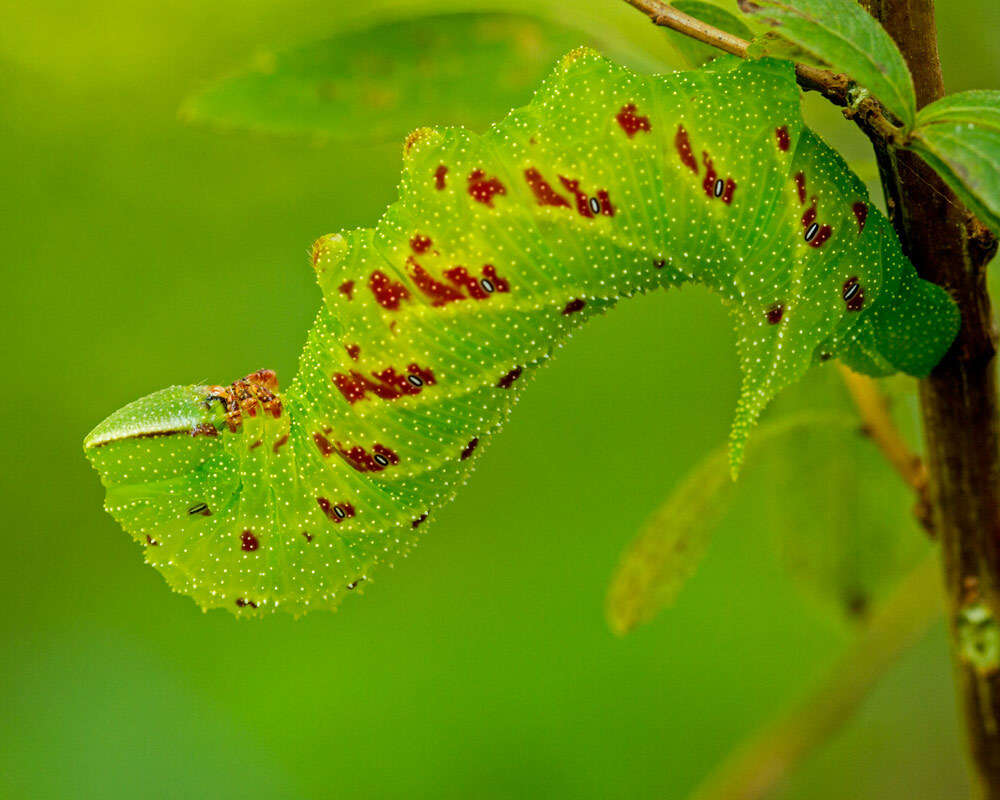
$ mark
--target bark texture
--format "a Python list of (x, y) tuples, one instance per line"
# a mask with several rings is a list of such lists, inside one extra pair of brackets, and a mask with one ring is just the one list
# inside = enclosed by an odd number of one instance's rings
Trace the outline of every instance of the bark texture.
[[(985, 267), (996, 251), (996, 241), (969, 213), (941, 179), (914, 154), (884, 146), (875, 147), (891, 219), (905, 251), (922, 277), (946, 288), (959, 304), (963, 320), (956, 342), (930, 377), (921, 382), (920, 391), (933, 527), (940, 539), (959, 700), (968, 736), (976, 789), (980, 797), (1000, 800), (1000, 655), (989, 652), (990, 637), (1000, 630), (1000, 460), (996, 368), (996, 337), (985, 281)], [(944, 96), (944, 85), (938, 54), (933, 0), (862, 0), (862, 4), (879, 20), (899, 46), (914, 77), (918, 108)]]

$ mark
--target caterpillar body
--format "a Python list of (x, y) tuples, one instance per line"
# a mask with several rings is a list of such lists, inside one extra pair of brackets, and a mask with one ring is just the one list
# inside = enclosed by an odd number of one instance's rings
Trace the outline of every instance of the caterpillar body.
[(787, 62), (721, 60), (698, 71), (643, 77), (582, 48), (566, 56), (532, 101), (480, 136), (461, 129), (418, 129), (406, 140), (400, 196), (375, 227), (326, 236), (315, 242), (311, 258), (325, 300), (307, 340), (296, 378), (281, 392), (274, 373), (264, 369), (228, 386), (175, 386), (141, 399), (110, 416), (88, 436), (84, 446), (107, 488), (107, 507), (177, 590), (191, 594), (203, 607), (225, 607), (242, 615), (331, 607), (370, 575), (373, 566), (406, 551), (423, 532), (429, 515), (451, 496), (508, 413), (525, 381), (570, 330), (629, 295), (688, 282), (707, 285), (732, 309), (743, 383), (731, 436), (732, 462), (737, 468), (748, 432), (770, 399), (814, 363), (835, 356), (867, 374), (927, 374), (950, 344), (957, 329), (957, 311), (945, 291), (918, 278), (881, 213), (869, 204), (865, 189), (840, 158), (803, 125), (792, 67)]

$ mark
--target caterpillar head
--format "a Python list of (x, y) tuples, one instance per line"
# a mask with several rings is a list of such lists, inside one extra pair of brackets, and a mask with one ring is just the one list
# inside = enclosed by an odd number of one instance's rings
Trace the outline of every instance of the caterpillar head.
[[(287, 421), (282, 411), (274, 373), (263, 369), (225, 387), (205, 385), (173, 386), (143, 397), (109, 416), (85, 438), (84, 448), (107, 490), (106, 508), (147, 550), (147, 559), (166, 572), (191, 547), (197, 536), (227, 522), (240, 489), (240, 463), (265, 449), (252, 446), (265, 440), (287, 441)], [(193, 582), (186, 574), (174, 576), (172, 583), (192, 588)], [(190, 520), (206, 518), (194, 535), (189, 528)]]
[(118, 519), (138, 513), (143, 515), (160, 502), (173, 495), (182, 496), (181, 489), (222, 451), (221, 436), (227, 425), (227, 413), (221, 403), (214, 400), (213, 387), (201, 385), (170, 386), (133, 402), (106, 418), (86, 438), (84, 444), (85, 453), (99, 473), (108, 491), (106, 507)]

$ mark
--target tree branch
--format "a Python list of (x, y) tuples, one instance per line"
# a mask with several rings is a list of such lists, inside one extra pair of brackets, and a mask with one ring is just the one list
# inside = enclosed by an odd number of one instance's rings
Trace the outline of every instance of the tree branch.
[[(928, 379), (921, 381), (920, 396), (934, 527), (941, 541), (957, 688), (972, 759), (974, 785), (979, 797), (1000, 800), (1000, 660), (984, 666), (970, 650), (967, 635), (968, 612), (987, 615), (979, 624), (995, 633), (1000, 627), (1000, 421), (996, 379), (996, 337), (984, 269), (996, 251), (996, 243), (931, 168), (914, 154), (874, 143), (890, 218), (905, 252), (922, 277), (946, 288), (959, 305), (962, 321), (956, 341)], [(913, 76), (918, 108), (945, 95), (938, 54), (933, 0), (861, 0), (899, 46)]]
[[(888, 113), (875, 98), (869, 96), (852, 105), (851, 91), (854, 83), (844, 75), (810, 65), (795, 63), (796, 79), (802, 88), (818, 92), (831, 102), (845, 109), (845, 116), (853, 120), (872, 141), (895, 144), (901, 142), (901, 130), (890, 121)], [(625, 0), (631, 5), (648, 16), (654, 24), (669, 28), (727, 53), (745, 58), (750, 43), (739, 37), (714, 27), (677, 9), (661, 0)]]

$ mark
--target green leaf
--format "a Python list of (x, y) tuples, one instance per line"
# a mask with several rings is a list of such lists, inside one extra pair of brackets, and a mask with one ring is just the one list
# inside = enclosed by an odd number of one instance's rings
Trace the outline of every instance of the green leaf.
[[(916, 104), (912, 79), (902, 55), (886, 31), (866, 12), (852, 0), (795, 0), (789, 3), (778, 0), (741, 0), (740, 5), (743, 10), (773, 24), (782, 36), (813, 54), (832, 70), (846, 74), (873, 94), (909, 128), (913, 126)], [(768, 55), (782, 56), (779, 51)]]
[(342, 34), (287, 51), (260, 56), (251, 68), (219, 81), (187, 100), (180, 113), (187, 120), (280, 134), (311, 134), (337, 141), (358, 140), (381, 142), (399, 139), (417, 127), (433, 123), (481, 129), (524, 102), (562, 54), (576, 46), (594, 41), (584, 32), (527, 15), (470, 13), (421, 17)]
[[(743, 21), (733, 14), (718, 6), (703, 0), (679, 0), (671, 4), (677, 9), (709, 25), (747, 40), (753, 38), (753, 32)], [(677, 32), (667, 29), (668, 36), (672, 43), (692, 66), (701, 66), (722, 55), (722, 51)]]
[[(672, 603), (685, 582), (693, 573), (707, 549), (713, 530), (729, 510), (737, 485), (730, 479), (726, 447), (720, 447), (710, 453), (691, 469), (648, 520), (624, 552), (609, 587), (606, 600), (606, 616), (609, 626), (617, 635), (624, 635), (641, 623), (648, 622), (662, 609)], [(844, 433), (844, 417), (822, 412), (797, 414), (762, 426), (749, 448), (750, 458), (791, 433), (798, 437), (812, 427), (832, 426)], [(783, 487), (777, 494), (780, 499), (785, 499)]]
[(1000, 235), (1000, 91), (973, 90), (947, 96), (921, 109), (917, 117), (917, 128), (913, 131), (908, 146), (932, 166), (982, 223)]

